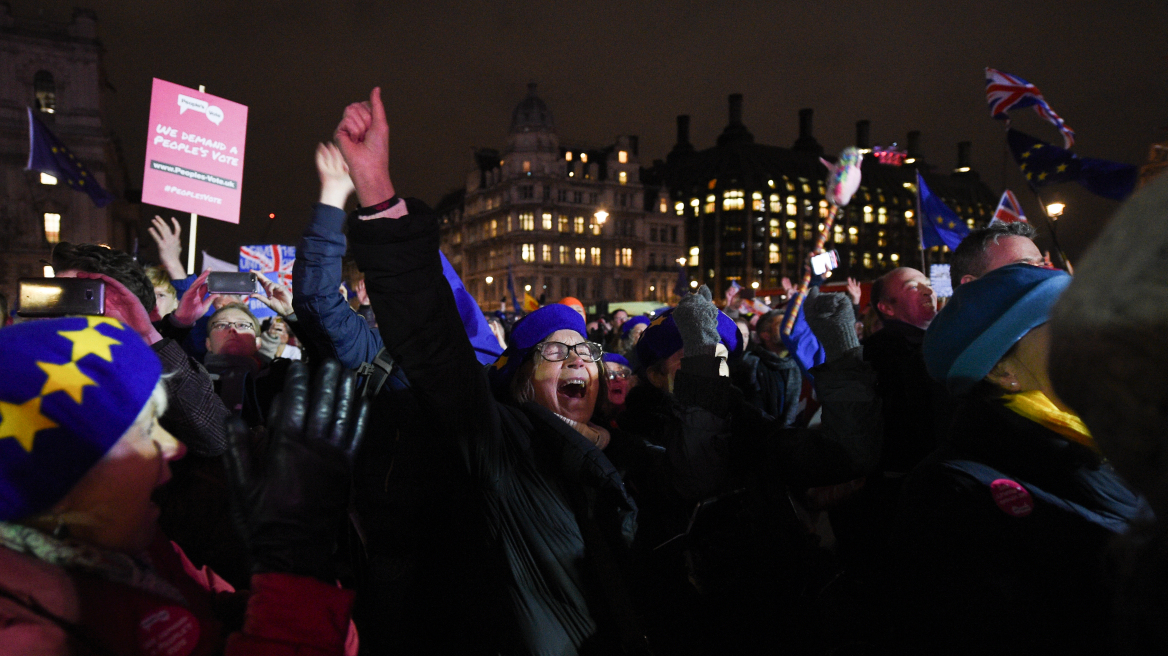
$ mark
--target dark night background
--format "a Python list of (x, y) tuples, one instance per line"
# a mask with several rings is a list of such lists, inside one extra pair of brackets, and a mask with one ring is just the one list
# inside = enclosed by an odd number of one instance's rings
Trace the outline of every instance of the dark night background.
[[(954, 167), (957, 141), (972, 140), (974, 168), (997, 194), (1007, 185), (1017, 193), (1028, 216), (1044, 231), (1037, 204), (1011, 159), (1004, 165), (1004, 125), (989, 118), (984, 95), (984, 66), (991, 66), (1031, 80), (1078, 135), (1074, 153), (1141, 164), (1152, 142), (1168, 139), (1168, 59), (1165, 46), (1168, 6), (1163, 0), (930, 2), (916, 0), (840, 3), (739, 0), (735, 2), (623, 2), (596, 0), (558, 3), (509, 0), (486, 3), (440, 0), (404, 3), (365, 0), (257, 2), (230, 0), (135, 2), (108, 0), (13, 0), (12, 14), (68, 21), (76, 4), (96, 10), (106, 72), (105, 121), (124, 143), (133, 188), (140, 186), (152, 76), (246, 104), (249, 112), (241, 224), (200, 220), (200, 248), (234, 262), (239, 243), (296, 243), (318, 190), (312, 159), (315, 143), (329, 138), (344, 106), (381, 84), (391, 127), (391, 168), (398, 192), (433, 202), (465, 181), (472, 146), (503, 147), (512, 108), (534, 80), (553, 113), (564, 144), (608, 144), (619, 134), (639, 134), (642, 163), (664, 157), (674, 143), (676, 114), (692, 114), (691, 140), (698, 149), (710, 147), (727, 121), (727, 94), (744, 93), (744, 122), (759, 143), (790, 146), (797, 136), (799, 108), (815, 108), (815, 136), (830, 154), (853, 141), (855, 120), (870, 119), (872, 144), (902, 143), (907, 130), (921, 130), (924, 161), (947, 170)], [(1058, 233), (1072, 261), (1080, 255), (1117, 205), (1091, 196), (1074, 184), (1043, 192), (1068, 204)], [(1027, 110), (1015, 113), (1014, 126), (1058, 145), (1058, 132)]]

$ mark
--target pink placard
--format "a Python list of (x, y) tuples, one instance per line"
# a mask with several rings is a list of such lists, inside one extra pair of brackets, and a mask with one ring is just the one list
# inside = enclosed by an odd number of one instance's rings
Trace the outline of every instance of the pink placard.
[(153, 83), (142, 197), (142, 202), (234, 223), (239, 223), (247, 117), (247, 106), (155, 78)]

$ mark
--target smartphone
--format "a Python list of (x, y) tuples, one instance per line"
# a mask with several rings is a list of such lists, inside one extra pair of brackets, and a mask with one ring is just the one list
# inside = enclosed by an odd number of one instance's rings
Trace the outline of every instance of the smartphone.
[(208, 293), (242, 295), (251, 294), (257, 291), (256, 272), (211, 272), (207, 279)]
[(105, 281), (85, 278), (23, 278), (18, 280), (18, 315), (24, 317), (53, 317), (71, 315), (104, 315)]
[(817, 275), (822, 275), (828, 271), (833, 270), (838, 267), (839, 261), (837, 251), (832, 250), (811, 257), (812, 272)]

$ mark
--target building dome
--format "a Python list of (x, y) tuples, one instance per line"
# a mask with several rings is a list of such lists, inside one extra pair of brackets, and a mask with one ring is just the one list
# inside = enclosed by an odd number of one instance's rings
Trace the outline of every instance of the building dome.
[(514, 133), (538, 131), (554, 131), (554, 123), (552, 114), (543, 100), (536, 95), (537, 83), (529, 83), (527, 96), (515, 107), (512, 116), (510, 132)]

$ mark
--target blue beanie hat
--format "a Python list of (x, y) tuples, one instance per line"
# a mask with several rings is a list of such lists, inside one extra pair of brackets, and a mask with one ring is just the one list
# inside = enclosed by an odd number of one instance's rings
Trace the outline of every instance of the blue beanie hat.
[[(682, 338), (673, 318), (673, 307), (654, 317), (636, 345), (636, 353), (641, 367), (648, 368), (660, 360), (668, 358), (683, 348)], [(721, 341), (727, 348), (732, 356), (741, 350), (741, 336), (735, 321), (719, 310), (717, 330)]]
[(638, 325), (649, 325), (651, 321), (647, 316), (635, 316), (625, 321), (621, 326), (622, 337), (628, 335), (632, 328)]
[(613, 363), (625, 366), (631, 368), (629, 361), (623, 356), (619, 354), (607, 352), (603, 354), (602, 359), (606, 363)]
[(1071, 276), (1060, 270), (1048, 269), (1020, 263), (996, 269), (975, 280), (958, 287), (949, 302), (934, 319), (927, 330), (923, 346), (923, 353), (929, 374), (934, 378), (945, 383), (952, 394), (958, 395), (967, 392), (988, 375), (998, 361), (1029, 331), (1047, 322), (1051, 309), (1062, 292), (1071, 283)]
[(569, 329), (577, 332), (582, 336), (587, 336), (587, 329), (583, 317), (574, 309), (568, 305), (552, 304), (542, 307), (524, 317), (515, 324), (508, 339), (508, 346), (491, 367), (488, 372), (496, 394), (505, 397), (512, 377), (522, 363), (530, 357), (534, 347), (557, 330)]
[(160, 360), (136, 332), (111, 318), (92, 316), (30, 321), (0, 330), (0, 459), (0, 521), (18, 519), (46, 510), (62, 499), (129, 429), (156, 388), (162, 372)]

